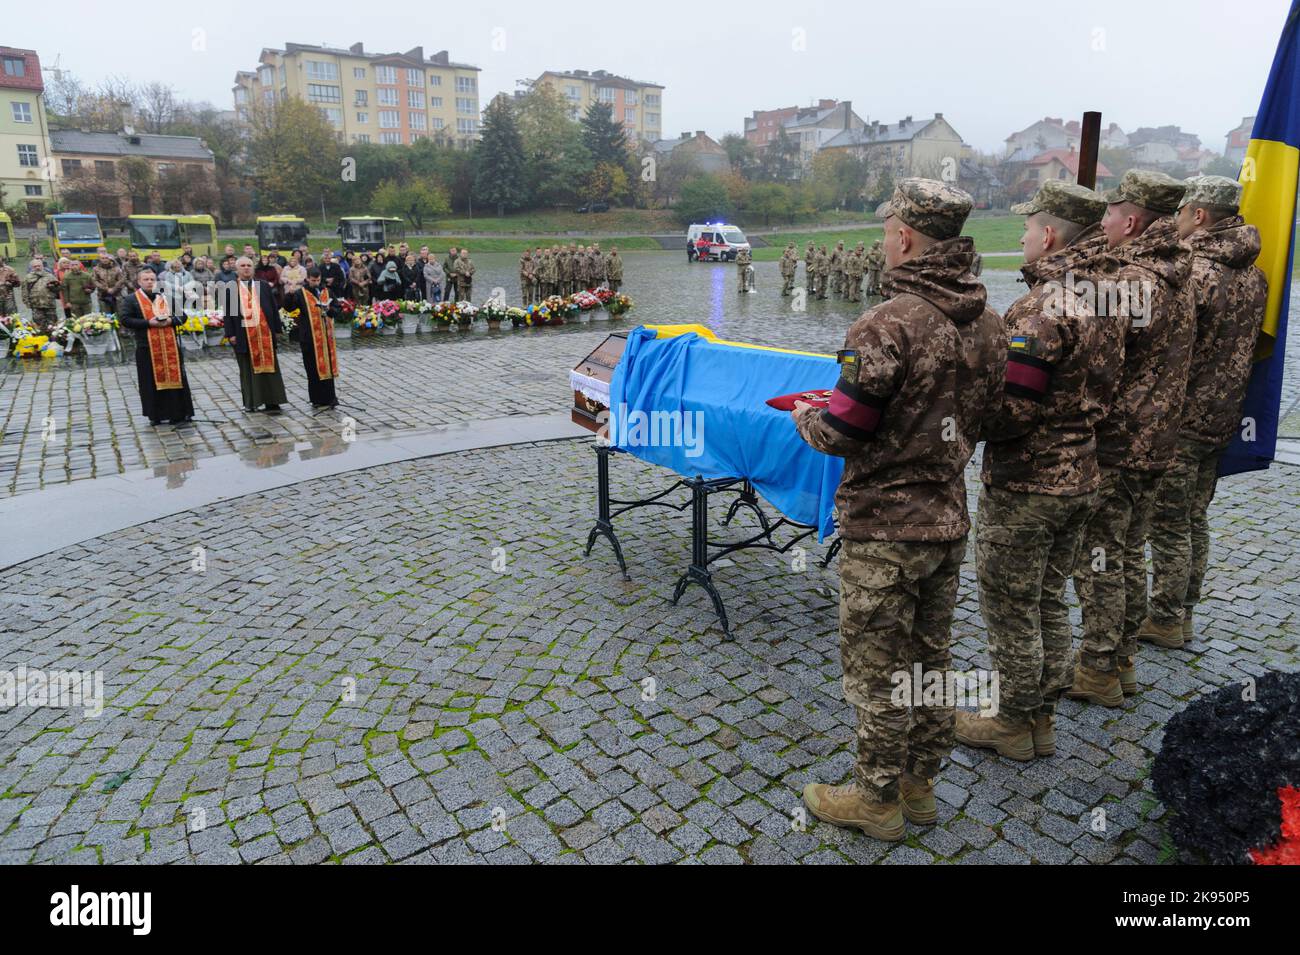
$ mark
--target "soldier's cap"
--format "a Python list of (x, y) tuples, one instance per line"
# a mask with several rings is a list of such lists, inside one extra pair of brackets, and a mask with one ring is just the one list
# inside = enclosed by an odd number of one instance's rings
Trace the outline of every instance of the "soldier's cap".
[(892, 197), (877, 208), (876, 213), (882, 220), (894, 215), (908, 226), (933, 239), (942, 240), (958, 236), (973, 206), (973, 201), (970, 195), (960, 189), (936, 180), (912, 177), (900, 180), (896, 185)]
[(1100, 221), (1106, 209), (1106, 202), (1098, 193), (1086, 187), (1060, 180), (1051, 179), (1046, 181), (1029, 201), (1011, 205), (1011, 214), (1027, 216), (1042, 212), (1076, 224), (1087, 226)]
[(1225, 208), (1236, 211), (1239, 207), (1243, 186), (1237, 181), (1224, 176), (1212, 175), (1204, 175), (1188, 178), (1185, 182), (1187, 188), (1178, 206), (1179, 209), (1192, 203), (1202, 206)]
[(1118, 186), (1103, 193), (1102, 197), (1107, 204), (1130, 202), (1156, 213), (1170, 214), (1176, 211), (1186, 189), (1184, 183), (1162, 172), (1148, 170), (1130, 169), (1123, 176)]

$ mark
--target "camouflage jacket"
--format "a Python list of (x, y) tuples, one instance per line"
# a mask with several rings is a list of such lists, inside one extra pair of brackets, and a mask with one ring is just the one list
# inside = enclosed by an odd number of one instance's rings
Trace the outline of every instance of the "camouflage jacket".
[(797, 271), (798, 259), (792, 254), (788, 252), (783, 254), (780, 260), (780, 274), (784, 277), (789, 278), (795, 276)]
[(16, 271), (12, 267), (5, 265), (0, 265), (0, 294), (7, 293), (12, 293), (13, 289), (21, 285), (21, 279)]
[(1171, 218), (1165, 217), (1152, 224), (1138, 237), (1102, 256), (1103, 276), (1112, 284), (1098, 289), (1098, 312), (1103, 305), (1125, 325), (1124, 359), (1109, 410), (1097, 427), (1098, 455), (1101, 465), (1150, 472), (1165, 471), (1172, 459), (1180, 426), (1195, 331), (1195, 318), (1190, 281), (1191, 253), (1187, 246), (1181, 244)]
[(1191, 235), (1184, 242), (1192, 251), (1191, 282), (1195, 304), (1196, 330), (1180, 436), (1215, 446), (1227, 445), (1239, 424), (1241, 408), (1249, 378), (1256, 340), (1263, 320), (1268, 290), (1265, 274), (1253, 264), (1261, 247), (1257, 228), (1244, 223), (1240, 216), (1231, 216)]
[(855, 277), (859, 277), (863, 275), (864, 271), (864, 254), (856, 251), (852, 251), (847, 254), (845, 262), (845, 270), (848, 275)]
[(1092, 309), (1092, 299), (1055, 282), (1031, 284), (1031, 289), (1011, 306), (1004, 319), (1009, 342), (1004, 400), (1000, 411), (983, 422), (981, 435), (986, 441), (983, 457), (982, 482), (1013, 492), (1068, 496), (1089, 493), (1101, 484), (1096, 454), (1095, 426), (1103, 413), (1103, 400), (1090, 369), (1109, 359), (1103, 353), (1103, 329)]
[(36, 271), (27, 273), (22, 282), (22, 290), (23, 298), (28, 307), (34, 309), (50, 309), (55, 307), (60, 289), (60, 282), (52, 273), (44, 271)]
[(969, 530), (964, 471), (977, 441), (981, 421), (997, 412), (1002, 399), (1008, 345), (1000, 316), (986, 306), (986, 290), (970, 271), (976, 256), (971, 238), (959, 237), (934, 244), (923, 254), (887, 272), (888, 299), (858, 318), (846, 336), (841, 375), (828, 409), (803, 408), (795, 414), (799, 434), (815, 449), (845, 458), (844, 472), (837, 494), (840, 532), (845, 539), (934, 542), (960, 540)]
[(621, 257), (615, 253), (610, 253), (605, 260), (605, 269), (607, 280), (616, 281), (623, 281), (623, 261)]
[(126, 278), (122, 270), (113, 262), (106, 267), (97, 262), (91, 271), (94, 287), (101, 295), (114, 294), (122, 289), (125, 284)]

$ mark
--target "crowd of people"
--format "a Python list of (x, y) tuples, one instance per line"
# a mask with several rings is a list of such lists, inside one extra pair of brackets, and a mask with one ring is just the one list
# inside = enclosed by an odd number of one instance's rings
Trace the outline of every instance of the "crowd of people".
[[(972, 239), (960, 235), (973, 200), (960, 190), (935, 180), (902, 179), (884, 209), (885, 300), (854, 322), (839, 353), (840, 379), (824, 406), (796, 401), (793, 424), (807, 443), (846, 462), (836, 499), (841, 540), (840, 632), (844, 691), (857, 716), (853, 781), (844, 785), (808, 784), (803, 801), (815, 816), (892, 842), (906, 838), (906, 826), (936, 823), (935, 781), (955, 742), (1026, 762), (1055, 754), (1057, 702), (1064, 696), (1093, 707), (1118, 708), (1143, 692), (1136, 666), (1140, 642), (1170, 652), (1191, 644), (1210, 548), (1208, 517), (1221, 456), (1238, 432), (1250, 434), (1241, 412), (1269, 291), (1259, 267), (1260, 233), (1239, 215), (1241, 187), (1234, 179), (1205, 175), (1182, 182), (1161, 173), (1131, 170), (1106, 194), (1054, 179), (1011, 211), (1024, 216), (1025, 293), (1001, 316), (988, 307)], [(975, 571), (996, 691), (975, 710), (958, 709), (951, 677), (951, 631), (970, 522), (964, 473), (979, 441), (984, 442), (975, 535)], [(1075, 653), (1065, 589), (1071, 575), (1082, 612), (1082, 641)], [(1153, 555), (1150, 590), (1145, 559), (1147, 542)]]

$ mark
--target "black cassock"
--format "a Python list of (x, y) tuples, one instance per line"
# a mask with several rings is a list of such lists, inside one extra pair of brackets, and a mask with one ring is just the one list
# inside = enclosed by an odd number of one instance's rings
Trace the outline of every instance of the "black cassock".
[[(316, 366), (314, 331), (311, 324), (307, 302), (302, 290), (287, 294), (284, 307), (287, 312), (298, 310), (296, 325), (308, 383), (309, 400), (313, 406), (333, 406), (337, 404), (335, 379), (320, 380)], [(328, 307), (321, 308), (323, 321), (332, 323), (336, 299), (331, 298)], [(318, 296), (325, 289), (317, 289)]]
[[(119, 299), (118, 320), (123, 327), (131, 329), (136, 341), (135, 357), (142, 411), (155, 425), (165, 420), (175, 423), (190, 420), (195, 413), (184, 365), (183, 350), (177, 344), (178, 356), (180, 361), (182, 388), (158, 391), (155, 386), (151, 352), (148, 339), (149, 325), (134, 294), (123, 291)], [(162, 301), (164, 296), (156, 291), (150, 298), (156, 303)], [(182, 324), (185, 319), (172, 316), (173, 327)]]
[(258, 296), (262, 313), (272, 334), (272, 343), (275, 356), (274, 371), (255, 373), (252, 364), (247, 336), (241, 316), (240, 295), (237, 286), (229, 289), (224, 296), (225, 318), (224, 322), (226, 337), (231, 341), (240, 373), (242, 399), (246, 410), (255, 411), (261, 406), (278, 407), (287, 401), (278, 361), (278, 347), (274, 337), (282, 332), (282, 324), (272, 288), (267, 282), (253, 280), (251, 293)]

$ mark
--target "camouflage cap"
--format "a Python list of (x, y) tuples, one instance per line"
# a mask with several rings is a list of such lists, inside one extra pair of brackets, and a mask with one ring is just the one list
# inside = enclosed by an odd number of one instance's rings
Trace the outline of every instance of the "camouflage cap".
[(1029, 201), (1012, 205), (1010, 209), (1012, 214), (1029, 216), (1041, 212), (1084, 226), (1091, 225), (1099, 221), (1106, 210), (1106, 203), (1100, 195), (1086, 187), (1061, 180), (1048, 179)]
[(1212, 175), (1189, 177), (1185, 182), (1187, 188), (1178, 206), (1180, 208), (1191, 203), (1195, 203), (1200, 206), (1215, 207), (1238, 210), (1243, 186), (1237, 181), (1224, 176)]
[(1162, 172), (1136, 169), (1130, 169), (1123, 176), (1118, 186), (1101, 194), (1108, 205), (1127, 201), (1157, 213), (1169, 214), (1175, 212), (1186, 188), (1185, 184)]
[(941, 240), (956, 237), (960, 232), (973, 206), (973, 201), (970, 195), (960, 189), (935, 180), (920, 178), (904, 178), (897, 183), (891, 199), (879, 206), (876, 213), (882, 219), (895, 215), (910, 227), (931, 238)]

